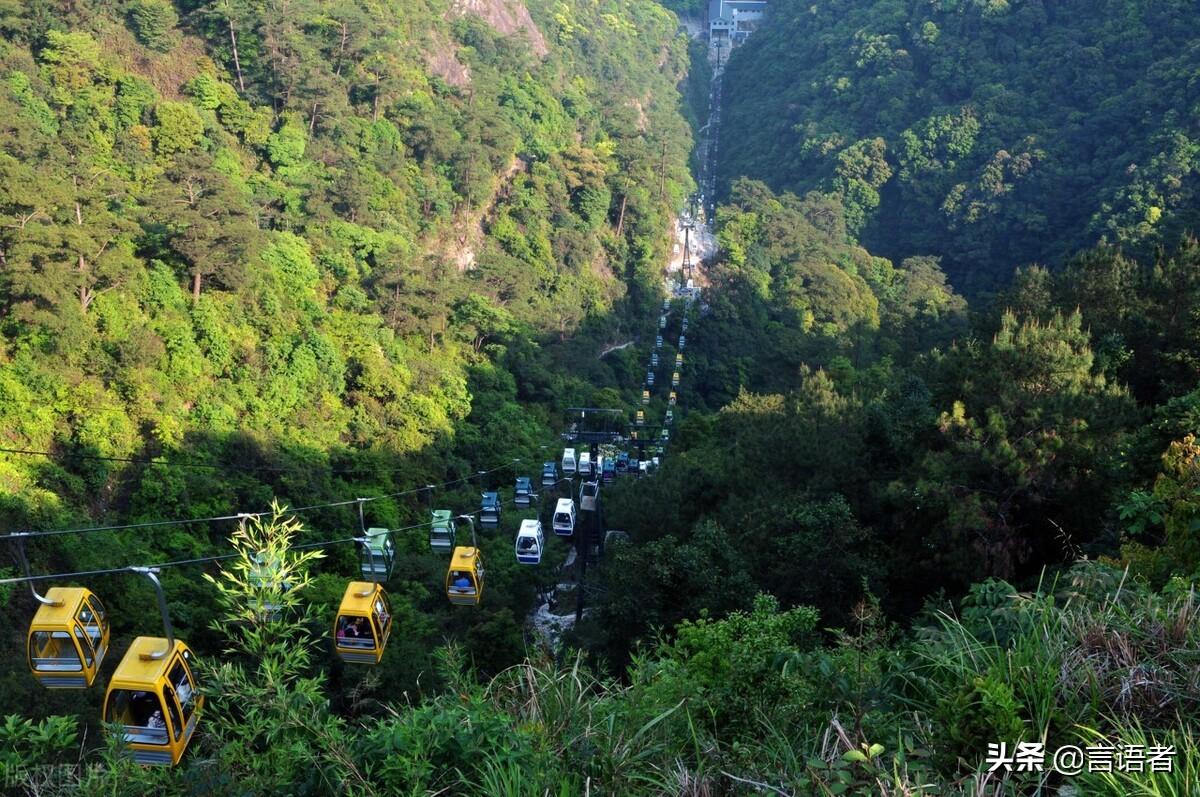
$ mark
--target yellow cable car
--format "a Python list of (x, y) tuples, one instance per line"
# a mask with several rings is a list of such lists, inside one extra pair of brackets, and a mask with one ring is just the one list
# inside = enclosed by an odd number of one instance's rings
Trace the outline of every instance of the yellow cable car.
[(446, 588), (447, 596), (451, 603), (458, 605), (478, 605), (481, 601), (484, 588), (484, 571), (481, 553), (477, 547), (455, 547), (446, 577)]
[(35, 596), (44, 601), (39, 607), (30, 626), (27, 639), (27, 654), (32, 675), (44, 686), (51, 688), (85, 688), (93, 685), (109, 647), (110, 629), (104, 607), (96, 595), (83, 588), (50, 588), (43, 600), (35, 591)]
[(156, 637), (138, 637), (133, 642), (115, 671), (108, 687), (103, 716), (104, 723), (117, 723), (135, 761), (142, 764), (175, 765), (180, 761), (194, 733), (204, 700), (197, 692), (191, 666), (193, 659), (190, 649), (181, 641)]
[(148, 576), (155, 587), (167, 637), (137, 637), (127, 650), (108, 685), (102, 721), (115, 725), (136, 762), (144, 764), (174, 765), (179, 762), (195, 731), (204, 699), (198, 692), (192, 667), (193, 655), (185, 643), (175, 639), (161, 585), (153, 568), (129, 568), (133, 572)]
[(353, 580), (348, 585), (342, 599), (334, 627), (336, 651), (343, 661), (350, 663), (377, 664), (382, 658), (391, 631), (392, 617), (386, 592), (380, 584)]
[(25, 549), (25, 533), (13, 534), (18, 558), (32, 595), (39, 605), (27, 633), (27, 657), (31, 673), (43, 685), (49, 688), (87, 688), (94, 683), (109, 647), (110, 629), (104, 606), (97, 596), (83, 588), (51, 588), (44, 597), (35, 589)]

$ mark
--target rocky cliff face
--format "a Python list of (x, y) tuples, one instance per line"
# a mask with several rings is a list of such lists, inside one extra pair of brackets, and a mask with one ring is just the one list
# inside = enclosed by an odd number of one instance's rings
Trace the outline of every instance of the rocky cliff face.
[(522, 0), (454, 0), (450, 13), (461, 16), (472, 15), (480, 17), (498, 31), (506, 35), (523, 34), (527, 39), (533, 52), (539, 57), (545, 56), (549, 50), (542, 34), (537, 27)]

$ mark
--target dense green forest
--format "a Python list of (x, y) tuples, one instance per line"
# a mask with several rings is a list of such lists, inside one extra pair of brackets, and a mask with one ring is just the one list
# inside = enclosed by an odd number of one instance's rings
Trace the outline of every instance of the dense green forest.
[(1058, 266), (1079, 248), (1105, 242), (1146, 254), (1195, 225), (1197, 153), (1195, 7), (1186, 1), (1082, 0), (830, 0), (817, 3), (773, 0), (764, 29), (731, 57), (726, 77), (725, 152), (719, 163), (724, 184), (744, 175), (766, 180), (778, 191), (835, 191), (844, 198), (849, 225), (873, 251), (895, 258), (938, 254), (957, 284), (976, 292), (1006, 283), (1014, 267), (1034, 262)]
[[(160, 574), (177, 634), (196, 652), (201, 724), (178, 767), (141, 767), (99, 721), (104, 688), (47, 691), (29, 674), (25, 632), (37, 605), (23, 584), (0, 584), (0, 792), (17, 794), (416, 795), (1192, 795), (1200, 793), (1200, 442), (1200, 244), (1192, 238), (1193, 12), (1180, 3), (834, 1), (815, 5), (773, 3), (766, 25), (735, 51), (725, 75), (717, 245), (700, 303), (670, 302), (662, 347), (654, 348), (674, 217), (693, 191), (694, 146), (708, 115), (706, 47), (680, 33), (674, 13), (696, 5), (638, 0), (188, 1), (0, 2), (0, 534), (134, 524), (136, 528), (32, 537), (24, 545), (35, 574), (227, 556)], [(565, 408), (585, 405), (634, 413), (651, 352), (687, 363), (674, 408), (660, 383), (644, 408), (652, 420), (676, 414), (660, 471), (603, 485), (606, 526), (623, 531), (588, 578), (586, 614), (554, 646), (527, 621), (565, 562), (568, 546), (552, 538), (538, 567), (512, 561), (519, 510), (508, 510), (513, 480), (560, 456)], [(351, 544), (361, 525), (396, 529), (389, 647), (377, 667), (341, 663), (330, 639), (336, 605), (360, 566)], [(500, 489), (507, 508), (499, 531), (479, 531), (488, 587), (477, 608), (446, 604), (446, 556), (429, 551), (429, 509), (475, 510), (481, 489)], [(1174, 771), (990, 772), (984, 756), (990, 743), (1173, 746)], [(106, 676), (134, 635), (161, 633), (154, 593), (144, 579), (119, 572), (77, 579), (105, 599), (114, 635)], [(273, 551), (282, 570), (268, 582), (258, 576), (263, 551)]]

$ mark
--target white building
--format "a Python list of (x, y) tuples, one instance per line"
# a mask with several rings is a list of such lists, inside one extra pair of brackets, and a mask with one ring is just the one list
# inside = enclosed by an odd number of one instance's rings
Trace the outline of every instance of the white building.
[(767, 5), (767, 0), (710, 0), (708, 8), (708, 27), (710, 40), (725, 39), (735, 41), (741, 41), (754, 30), (762, 19)]

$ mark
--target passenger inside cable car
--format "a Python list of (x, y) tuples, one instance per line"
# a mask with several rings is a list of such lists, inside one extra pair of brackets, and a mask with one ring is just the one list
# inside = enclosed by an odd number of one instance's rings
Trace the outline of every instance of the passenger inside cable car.
[(136, 762), (146, 764), (177, 764), (195, 731), (197, 710), (203, 705), (203, 698), (197, 694), (191, 666), (192, 654), (184, 643), (161, 638), (137, 637), (129, 648), (110, 681), (102, 721), (117, 725)]
[(450, 566), (447, 571), (446, 582), (447, 596), (451, 603), (459, 605), (477, 605), (481, 602), (484, 585), (484, 572), (481, 555), (476, 547), (458, 547), (454, 550)]
[(389, 638), (392, 619), (386, 593), (380, 584), (369, 582), (349, 582), (344, 594), (335, 623), (335, 648), (339, 656), (348, 663), (376, 664), (381, 660)]
[(560, 536), (572, 536), (574, 531), (576, 512), (574, 501), (568, 498), (563, 498), (558, 500), (552, 520), (552, 525), (556, 534)]
[(521, 524), (515, 544), (515, 554), (518, 562), (524, 564), (539, 564), (541, 560), (541, 553), (544, 542), (544, 537), (541, 524), (537, 519), (524, 519)]

